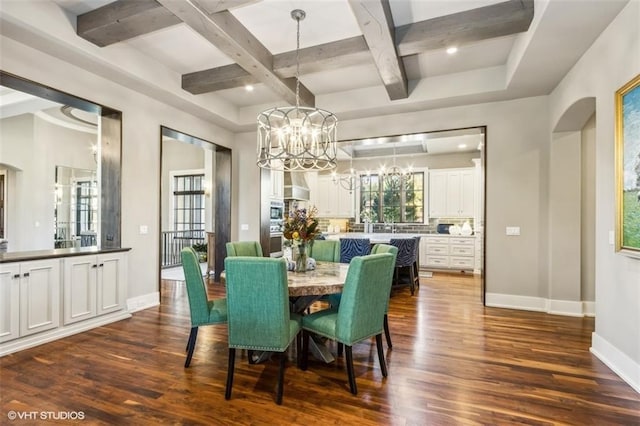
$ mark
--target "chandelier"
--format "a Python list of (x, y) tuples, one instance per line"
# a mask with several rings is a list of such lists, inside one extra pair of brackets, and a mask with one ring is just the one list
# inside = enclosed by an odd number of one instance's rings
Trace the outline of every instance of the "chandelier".
[[(352, 146), (350, 157), (349, 175), (338, 175), (334, 170), (332, 173), (332, 180), (334, 184), (339, 185), (346, 190), (351, 194), (360, 186), (360, 173), (355, 170), (353, 166), (353, 157), (355, 154)], [(367, 172), (366, 175), (370, 177), (370, 172)]]
[(297, 23), (296, 68), (296, 86), (295, 107), (277, 107), (262, 112), (257, 116), (258, 129), (257, 164), (260, 168), (289, 171), (329, 170), (335, 168), (337, 164), (337, 148), (336, 144), (337, 128), (337, 117), (329, 111), (313, 108), (300, 106), (299, 82), (300, 21), (304, 19), (306, 15), (303, 10), (297, 9), (291, 12), (291, 16)]
[(393, 146), (393, 162), (392, 166), (388, 168), (383, 165), (379, 170), (379, 174), (382, 178), (389, 179), (395, 179), (399, 181), (404, 177), (412, 173), (412, 169), (410, 165), (406, 170), (401, 168), (396, 165), (396, 144), (394, 141)]

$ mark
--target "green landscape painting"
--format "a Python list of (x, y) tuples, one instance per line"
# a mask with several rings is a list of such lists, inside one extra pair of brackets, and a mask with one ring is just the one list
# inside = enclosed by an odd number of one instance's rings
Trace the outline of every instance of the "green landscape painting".
[(640, 250), (640, 76), (634, 80), (630, 89), (622, 97), (623, 152), (623, 186), (622, 209), (622, 247)]

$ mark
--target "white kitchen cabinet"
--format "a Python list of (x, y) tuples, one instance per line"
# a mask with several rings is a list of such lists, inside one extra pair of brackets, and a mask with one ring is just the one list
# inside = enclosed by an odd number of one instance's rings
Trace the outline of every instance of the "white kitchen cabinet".
[(124, 305), (125, 275), (126, 268), (125, 264), (126, 258), (123, 253), (108, 253), (97, 255), (72, 257), (64, 259), (64, 321), (65, 325), (89, 319), (96, 316), (122, 309)]
[(284, 171), (280, 170), (275, 170), (271, 169), (271, 183), (270, 198), (280, 200), (284, 199)]
[(316, 194), (312, 196), (318, 209), (318, 216), (323, 217), (354, 217), (354, 193), (344, 189), (341, 185), (334, 183), (333, 178), (329, 175), (325, 176), (318, 176), (316, 187)]
[(475, 175), (474, 168), (465, 168), (463, 169), (453, 169), (431, 170), (429, 182), (429, 214), (431, 218), (446, 217), (466, 217), (470, 218), (474, 216), (474, 206)]
[(58, 327), (60, 318), (60, 260), (38, 260), (25, 262), (1, 264), (0, 269), (1, 298), (2, 311), (0, 315), (0, 341), (6, 341)]
[(20, 322), (19, 310), (20, 278), (20, 271), (19, 264), (10, 263), (6, 264), (0, 264), (0, 342), (11, 340), (19, 337), (20, 330), (19, 326)]
[(475, 237), (471, 236), (452, 236), (443, 234), (423, 236), (424, 245), (421, 245), (421, 259), (424, 246), (424, 262), (421, 260), (421, 267), (429, 269), (450, 269), (463, 271), (468, 270), (473, 270), (475, 265)]

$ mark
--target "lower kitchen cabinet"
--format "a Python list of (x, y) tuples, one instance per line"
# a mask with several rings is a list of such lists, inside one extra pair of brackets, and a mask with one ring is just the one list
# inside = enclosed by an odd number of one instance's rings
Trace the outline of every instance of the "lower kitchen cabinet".
[(428, 235), (421, 238), (421, 267), (428, 269), (446, 269), (464, 271), (469, 270), (473, 270), (475, 265), (475, 236), (452, 236), (444, 234)]
[(2, 311), (0, 315), (0, 342), (6, 341), (34, 334), (39, 332), (57, 328), (60, 323), (60, 259), (53, 259), (4, 264), (0, 265), (0, 281), (2, 298), (0, 300)]
[(64, 325), (84, 320), (100, 315), (122, 309), (125, 301), (124, 288), (126, 266), (125, 265), (125, 255), (120, 253), (73, 257), (64, 259)]

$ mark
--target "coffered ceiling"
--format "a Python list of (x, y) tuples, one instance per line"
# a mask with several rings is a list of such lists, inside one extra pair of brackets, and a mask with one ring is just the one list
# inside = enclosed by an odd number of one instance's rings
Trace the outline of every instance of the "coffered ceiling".
[[(557, 83), (629, 0), (516, 0), (502, 1), (480, 0), (201, 0), (65, 0), (13, 2), (2, 0), (0, 31), (3, 36), (61, 58), (138, 91), (236, 131), (253, 130), (257, 113), (266, 108), (295, 102), (295, 78), (296, 23), (289, 14), (296, 7), (305, 10), (306, 18), (300, 22), (300, 74), (302, 102), (332, 111), (342, 120), (377, 115), (550, 94)], [(450, 56), (445, 49), (456, 46), (459, 50)], [(253, 91), (246, 91), (245, 84), (253, 85)]]

